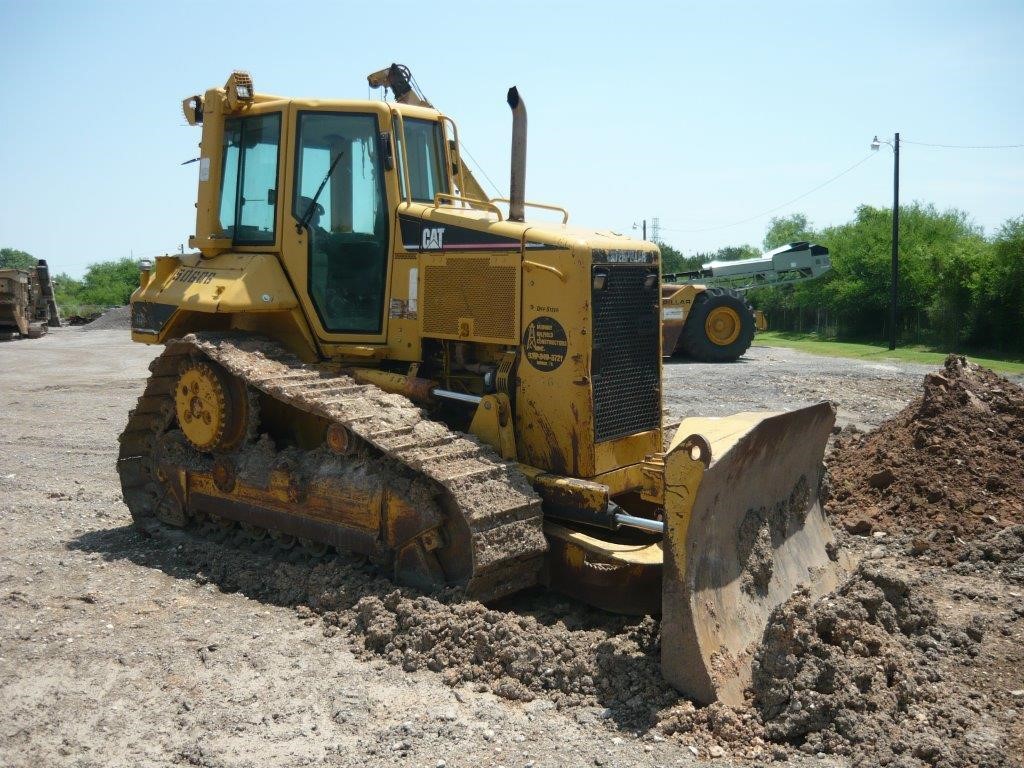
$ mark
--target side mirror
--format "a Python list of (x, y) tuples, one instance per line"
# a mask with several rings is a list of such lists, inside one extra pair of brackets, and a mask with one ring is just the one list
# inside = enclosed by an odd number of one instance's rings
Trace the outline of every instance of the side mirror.
[(391, 134), (387, 132), (381, 132), (379, 135), (379, 142), (380, 152), (383, 159), (385, 169), (389, 171), (394, 168), (394, 157)]
[(272, 189), (268, 189), (267, 196), (267, 204), (270, 206), (276, 206), (276, 189), (270, 188)]

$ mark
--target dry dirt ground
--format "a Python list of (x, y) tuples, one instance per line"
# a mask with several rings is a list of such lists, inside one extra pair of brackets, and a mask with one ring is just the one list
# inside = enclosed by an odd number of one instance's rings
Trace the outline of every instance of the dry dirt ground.
[[(553, 627), (570, 640), (560, 654), (571, 657), (573, 644), (625, 632), (633, 644), (632, 666), (612, 660), (579, 677), (556, 695), (504, 695), (482, 668), (464, 683), (406, 660), (395, 649), (397, 618), (434, 608), (389, 595), (390, 588), (356, 566), (311, 565), (267, 555), (248, 558), (232, 544), (199, 540), (187, 534), (148, 537), (131, 528), (114, 469), (118, 434), (142, 387), (154, 349), (130, 343), (123, 330), (56, 329), (44, 338), (0, 345), (0, 710), (0, 766), (192, 765), (197, 766), (387, 765), (428, 766), (692, 765), (706, 761), (726, 765), (751, 744), (719, 743), (684, 724), (695, 719), (685, 711), (674, 720), (641, 717), (644, 689), (631, 699), (607, 690), (610, 681), (650, 678), (657, 666), (645, 652), (647, 624), (624, 627), (552, 596), (535, 596), (492, 613), (443, 606), (456, 620), (497, 627), (499, 637), (513, 618), (520, 630), (546, 638)], [(869, 364), (757, 347), (738, 365), (671, 364), (666, 368), (667, 418), (750, 409), (781, 409), (823, 398), (838, 401), (840, 423), (869, 428), (897, 412), (919, 392), (926, 366)], [(988, 574), (941, 572), (869, 538), (854, 543), (881, 563), (922, 576), (942, 620), (961, 626), (980, 613), (1006, 621), (994, 650), (983, 639), (971, 646), (979, 657), (1022, 645), (1020, 622), (1012, 616), (1021, 594)], [(986, 679), (984, 668), (973, 670), (979, 684), (1000, 689), (992, 704), (972, 709), (967, 721), (986, 720), (981, 747), (1012, 751), (1024, 742), (1012, 733), (1024, 696), (1018, 663), (1014, 684)], [(358, 582), (358, 606), (315, 614), (305, 607), (316, 579), (348, 587)], [(848, 756), (776, 748), (753, 744), (759, 760), (821, 765), (851, 765)]]

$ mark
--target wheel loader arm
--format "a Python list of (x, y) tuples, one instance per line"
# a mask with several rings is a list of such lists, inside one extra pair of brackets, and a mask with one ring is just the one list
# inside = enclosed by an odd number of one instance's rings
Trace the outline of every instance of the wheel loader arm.
[(832, 270), (828, 249), (822, 245), (802, 241), (788, 244), (766, 252), (756, 258), (731, 261), (713, 261), (703, 264), (700, 270), (662, 275), (665, 282), (676, 285), (696, 285), (730, 287), (741, 291), (763, 286), (799, 283), (820, 278)]

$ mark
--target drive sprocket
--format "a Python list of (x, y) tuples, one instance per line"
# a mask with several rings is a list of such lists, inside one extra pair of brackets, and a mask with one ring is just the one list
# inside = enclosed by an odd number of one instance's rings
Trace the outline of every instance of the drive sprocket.
[(244, 384), (229, 375), (218, 366), (206, 361), (191, 361), (182, 367), (175, 389), (175, 414), (178, 423), (190, 445), (202, 452), (227, 452), (239, 445), (246, 437), (251, 420), (250, 401), (246, 394)]

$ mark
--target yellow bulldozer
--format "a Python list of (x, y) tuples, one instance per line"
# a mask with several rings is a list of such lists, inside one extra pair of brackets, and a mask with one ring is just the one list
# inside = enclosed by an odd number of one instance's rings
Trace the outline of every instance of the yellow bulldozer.
[(131, 303), (132, 339), (165, 346), (122, 435), (117, 465), (127, 506), (138, 525), (241, 529), (254, 540), (272, 539), (280, 548), (304, 547), (312, 558), (347, 551), (367, 556), (400, 583), (428, 591), (459, 587), (468, 599), (490, 601), (542, 584), (609, 611), (662, 615), (663, 674), (695, 701), (739, 701), (769, 612), (801, 582), (830, 590), (841, 576), (831, 535), (821, 509), (822, 457), (835, 412), (828, 402), (787, 413), (687, 419), (666, 442), (662, 422), (659, 249), (609, 232), (572, 227), (562, 208), (560, 224), (527, 221), (525, 200), (526, 106), (515, 87), (506, 96), (513, 113), (510, 199), (488, 199), (464, 167), (454, 120), (412, 100), (297, 99), (257, 93), (250, 75), (235, 71), (222, 86), (184, 100), (186, 121), (202, 128), (194, 253), (162, 256), (144, 267)]

